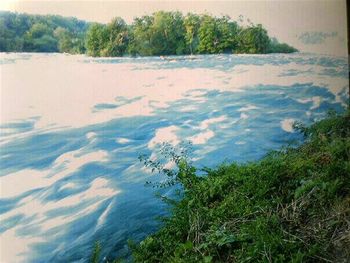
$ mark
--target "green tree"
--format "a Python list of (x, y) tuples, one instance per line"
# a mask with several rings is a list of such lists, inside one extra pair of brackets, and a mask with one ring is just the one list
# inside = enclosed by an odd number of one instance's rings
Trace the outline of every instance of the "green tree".
[(216, 21), (219, 34), (219, 43), (217, 47), (217, 52), (220, 53), (224, 52), (225, 53), (232, 53), (237, 47), (237, 38), (239, 27), (238, 29), (238, 24), (235, 22), (231, 21), (230, 17), (226, 16), (217, 19)]
[(184, 35), (185, 31), (183, 23), (183, 15), (179, 12), (168, 12), (160, 11), (153, 14), (154, 18), (153, 23), (151, 29), (151, 44), (154, 55), (164, 55), (179, 54), (183, 54), (185, 49), (185, 42)]
[(153, 54), (153, 51), (151, 45), (152, 26), (154, 18), (151, 16), (143, 16), (139, 18), (135, 18), (133, 23), (131, 27), (131, 38), (129, 43), (128, 52), (133, 55), (144, 55), (148, 56)]
[(266, 29), (263, 28), (261, 24), (257, 24), (259, 25), (253, 25), (247, 28), (241, 30), (241, 31), (238, 38), (238, 48), (237, 53), (242, 53), (257, 54), (255, 53), (263, 54), (268, 53), (270, 44), (270, 40), (268, 35)]
[(220, 18), (216, 18), (209, 15), (203, 15), (201, 23), (199, 30), (199, 42), (198, 51), (201, 53), (206, 53), (213, 54), (227, 52), (231, 53), (236, 48), (237, 44), (237, 37), (238, 27), (237, 23), (232, 21), (228, 16), (224, 16)]
[(279, 43), (277, 39), (276, 38), (272, 38), (270, 42), (270, 44), (269, 48), (268, 53), (291, 53), (299, 51), (293, 47), (288, 45), (289, 44), (283, 43)]
[(34, 23), (31, 27), (29, 31), (27, 31), (24, 37), (24, 43), (25, 49), (30, 50), (28, 51), (43, 52), (57, 52), (58, 50), (57, 45), (57, 41), (53, 36), (53, 32), (51, 28), (50, 28), (46, 25), (42, 23)]
[[(85, 37), (85, 32), (88, 24), (75, 18), (66, 18), (55, 15), (45, 15), (47, 16), (35, 15), (19, 14), (10, 12), (0, 11), (0, 51), (33, 52), (55, 52), (60, 51), (73, 53), (84, 52), (82, 45), (83, 40)], [(63, 29), (66, 34), (61, 34)], [(72, 47), (67, 48), (68, 44)]]
[(207, 14), (203, 16), (201, 20), (201, 24), (199, 30), (199, 42), (198, 49), (199, 53), (207, 53), (212, 54), (217, 53), (217, 49), (219, 42), (219, 33), (216, 22), (215, 18)]
[(101, 55), (106, 56), (123, 56), (127, 48), (128, 42), (128, 30), (127, 26), (125, 22), (122, 18), (118, 17), (112, 20), (107, 26), (108, 42), (103, 44), (105, 44), (105, 48), (101, 51)]
[(201, 16), (189, 13), (185, 17), (179, 12), (171, 12), (159, 11), (152, 15), (136, 18), (130, 27), (120, 18), (116, 18), (106, 25), (96, 23), (92, 24), (73, 18), (66, 18), (56, 15), (29, 15), (0, 11), (0, 51), (48, 52), (85, 53), (92, 56), (121, 56), (125, 54), (138, 55), (166, 55), (203, 53), (212, 54), (231, 52), (238, 53), (273, 53), (277, 52), (288, 53), (298, 51), (292, 47), (269, 38), (265, 29), (260, 25), (251, 24), (247, 27), (241, 27), (227, 16), (215, 17), (207, 14)]
[(100, 56), (102, 55), (101, 51), (105, 48), (106, 44), (108, 41), (108, 33), (105, 26), (97, 23), (93, 23), (89, 28), (87, 32), (86, 39), (86, 46), (87, 54), (96, 57), (96, 56)]
[(162, 55), (181, 54), (185, 53), (186, 48), (185, 39), (185, 31), (182, 14), (179, 12), (168, 12), (160, 11), (153, 14), (153, 16), (144, 16), (140, 18), (136, 18), (132, 26), (132, 38), (130, 44), (129, 51), (131, 54), (148, 55)]
[(72, 39), (73, 37), (71, 33), (67, 30), (61, 27), (57, 27), (54, 32), (54, 36), (58, 39), (58, 48), (60, 52), (63, 52), (67, 53), (71, 52), (73, 48), (73, 44)]
[(52, 34), (52, 30), (46, 25), (42, 23), (36, 23), (32, 25), (30, 29), (27, 33), (28, 37), (30, 37), (34, 39), (37, 38), (43, 37), (45, 35), (50, 35)]
[(185, 34), (185, 38), (186, 44), (189, 50), (190, 54), (193, 54), (197, 52), (197, 47), (199, 43), (198, 30), (199, 32), (200, 22), (200, 16), (193, 14), (189, 13), (184, 19)]

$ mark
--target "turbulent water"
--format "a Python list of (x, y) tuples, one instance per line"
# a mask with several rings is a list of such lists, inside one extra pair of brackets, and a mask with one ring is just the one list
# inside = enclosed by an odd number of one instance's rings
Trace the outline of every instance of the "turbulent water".
[(136, 160), (141, 153), (156, 156), (158, 144), (167, 141), (174, 146), (186, 140), (193, 144), (192, 158), (196, 167), (214, 166), (226, 160), (242, 162), (259, 159), (270, 150), (287, 144), (301, 137), (291, 129), (294, 121), (301, 121), (307, 124), (324, 117), (328, 109), (343, 110), (348, 98), (348, 66), (346, 58), (307, 54), (275, 55), (219, 55), (170, 58), (166, 60), (156, 57), (143, 58), (95, 59), (82, 56), (71, 56), (60, 54), (1, 54), (1, 122), (0, 181), (1, 185), (0, 216), (1, 262), (87, 262), (94, 242), (99, 239), (103, 247), (102, 254), (108, 257), (126, 256), (128, 252), (126, 243), (128, 239), (140, 240), (158, 227), (155, 217), (166, 212), (164, 205), (154, 195), (154, 189), (145, 186), (145, 181), (157, 179)]

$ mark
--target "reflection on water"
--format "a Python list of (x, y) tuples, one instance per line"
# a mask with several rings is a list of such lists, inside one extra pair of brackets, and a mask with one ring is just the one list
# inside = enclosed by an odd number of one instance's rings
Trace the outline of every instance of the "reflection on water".
[(225, 160), (241, 162), (258, 159), (267, 152), (300, 138), (292, 129), (293, 121), (308, 123), (325, 116), (328, 109), (343, 110), (348, 98), (348, 67), (346, 58), (304, 54), (276, 55), (228, 55), (196, 56), (194, 60), (179, 56), (166, 61), (156, 57), (144, 58), (91, 58), (58, 54), (1, 54), (1, 105), (0, 163), (1, 197), (0, 201), (2, 262), (86, 262), (94, 241), (99, 239), (103, 246), (102, 254), (112, 256), (124, 256), (128, 253), (126, 243), (127, 239), (139, 240), (156, 229), (158, 223), (154, 218), (165, 213), (164, 205), (154, 196), (154, 190), (143, 185), (153, 176), (136, 161), (140, 154), (154, 154), (159, 143), (166, 141), (174, 145), (189, 140), (193, 145), (193, 159), (196, 166), (214, 166)]

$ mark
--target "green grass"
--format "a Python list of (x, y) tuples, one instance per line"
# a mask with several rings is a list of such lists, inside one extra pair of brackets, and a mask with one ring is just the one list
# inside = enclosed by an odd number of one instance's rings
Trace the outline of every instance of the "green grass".
[(165, 200), (172, 204), (170, 216), (163, 219), (163, 225), (159, 231), (148, 237), (139, 244), (130, 244), (134, 262), (294, 262), (350, 262), (350, 112), (340, 116), (333, 114), (326, 119), (318, 122), (307, 128), (299, 124), (295, 126), (305, 135), (305, 142), (297, 148), (285, 148), (270, 153), (260, 161), (243, 164), (224, 164), (214, 169), (206, 169), (207, 176), (197, 176), (195, 169), (178, 156), (174, 155), (179, 168), (177, 172), (167, 174), (171, 183), (180, 183), (183, 189), (179, 201)]

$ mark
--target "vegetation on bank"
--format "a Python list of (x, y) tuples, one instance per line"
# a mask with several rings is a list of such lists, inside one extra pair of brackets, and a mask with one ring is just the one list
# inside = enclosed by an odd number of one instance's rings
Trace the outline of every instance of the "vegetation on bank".
[(185, 16), (179, 12), (172, 12), (158, 11), (153, 14), (135, 18), (131, 25), (127, 25), (123, 19), (119, 17), (113, 19), (108, 25), (97, 23), (89, 23), (73, 18), (66, 18), (55, 15), (32, 15), (7, 12), (0, 12), (0, 52), (47, 52), (86, 53), (94, 57), (109, 56), (138, 55), (142, 56), (165, 55), (236, 53), (262, 54), (269, 53), (287, 53), (296, 52), (296, 49), (284, 43), (279, 43), (276, 38), (271, 38), (261, 24), (254, 24), (249, 21), (243, 21), (242, 17), (237, 21), (233, 21), (229, 16), (215, 17), (207, 14), (201, 15), (189, 13)]
[(163, 199), (171, 206), (171, 215), (163, 219), (163, 226), (158, 232), (148, 237), (139, 244), (130, 244), (134, 262), (289, 262), (350, 262), (350, 111), (345, 114), (340, 116), (333, 114), (326, 119), (318, 122), (307, 128), (299, 124), (294, 126), (305, 135), (305, 142), (297, 147), (287, 147), (270, 153), (260, 161), (243, 164), (230, 163), (221, 165), (215, 169), (205, 169), (206, 176), (198, 176), (195, 168), (179, 155), (175, 154), (167, 155), (178, 164), (178, 172), (172, 172), (155, 162), (144, 158), (146, 165), (164, 172), (169, 178), (169, 184), (178, 183), (182, 188), (179, 200)]
[(296, 49), (286, 44), (281, 44), (275, 39), (271, 39), (268, 35), (267, 31), (260, 25), (256, 25), (250, 22), (249, 24), (244, 26), (232, 20), (228, 16), (218, 17), (214, 17), (208, 14), (202, 15), (198, 15), (190, 13), (185, 16), (178, 12), (170, 12), (160, 11), (153, 14), (135, 18), (133, 23), (129, 26), (120, 18), (115, 18), (108, 25), (96, 24), (91, 25), (87, 33), (86, 42), (87, 53), (92, 56), (120, 56), (125, 54), (146, 56), (159, 55), (207, 54), (228, 53), (248, 53), (252, 54), (279, 53), (289, 53), (298, 51)]
[(75, 18), (67, 18), (56, 15), (31, 15), (0, 11), (0, 52), (63, 52), (75, 54), (85, 52), (85, 37), (89, 24)]

